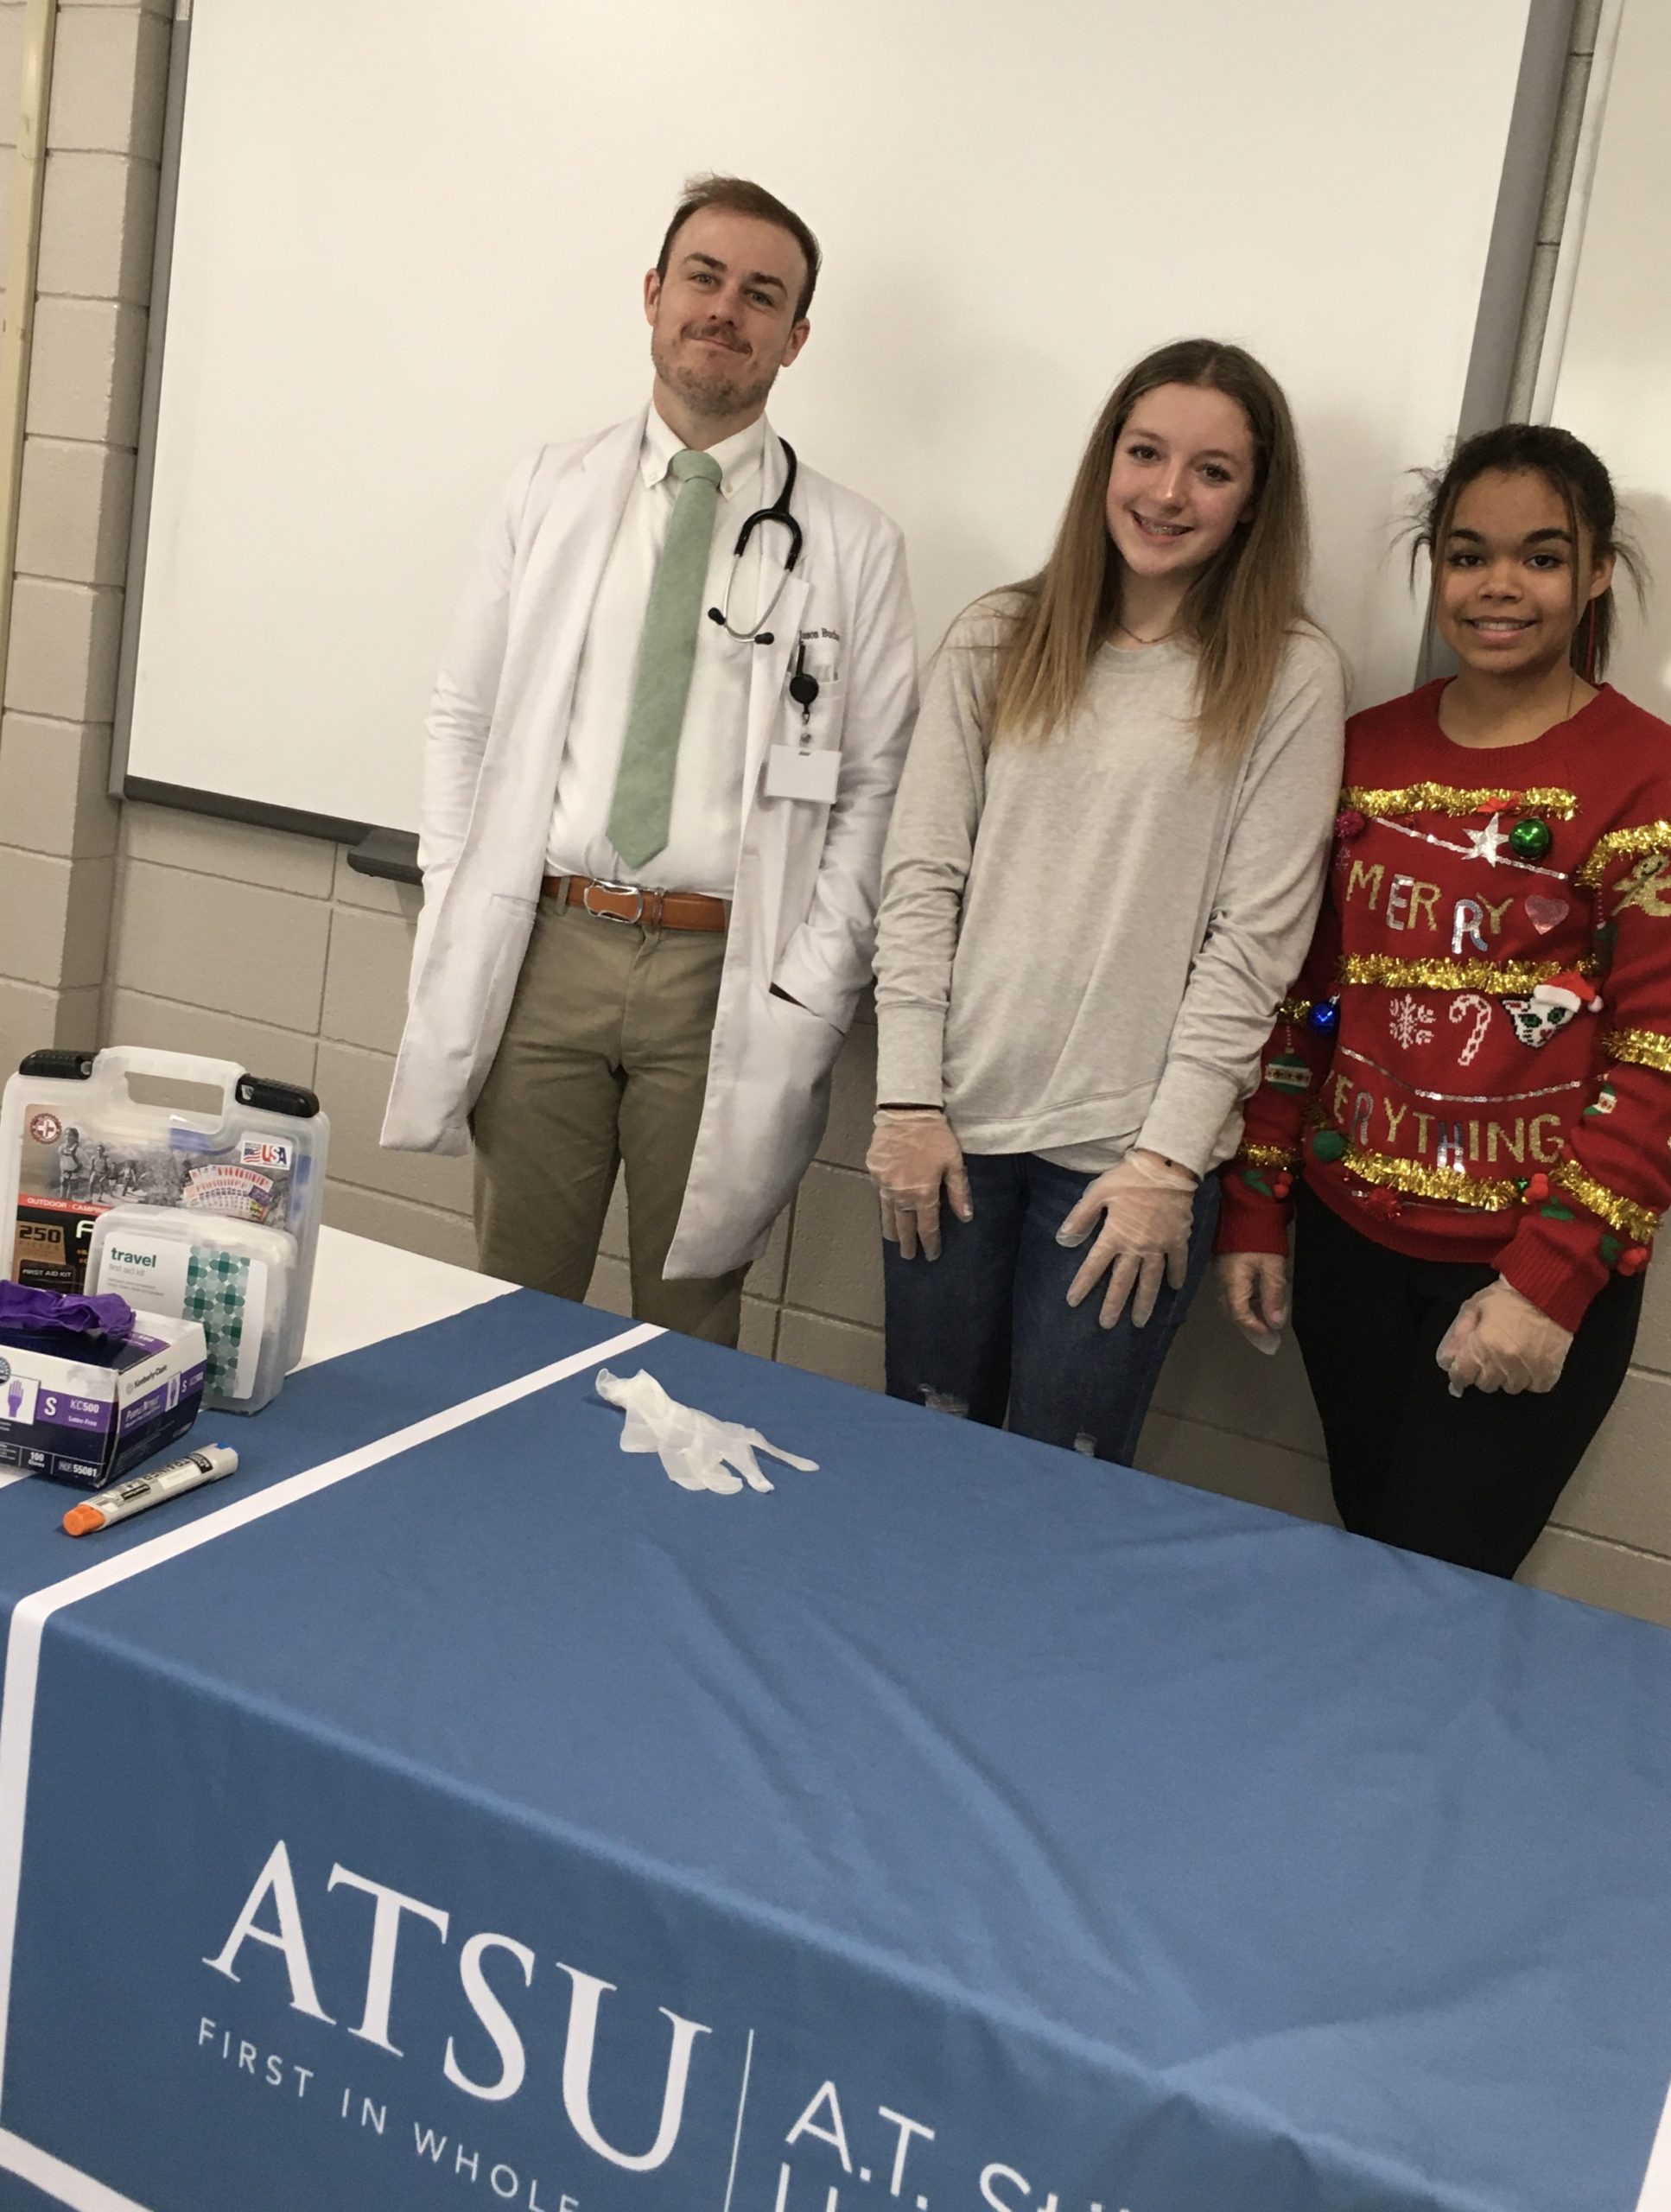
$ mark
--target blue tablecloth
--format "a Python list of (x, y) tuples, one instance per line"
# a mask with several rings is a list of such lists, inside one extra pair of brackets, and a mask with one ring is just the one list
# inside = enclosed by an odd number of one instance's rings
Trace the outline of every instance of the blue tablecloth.
[[(611, 1332), (602, 1316), (522, 1294), (295, 1377), (269, 1414), (234, 1427), (245, 1464), (234, 1480), (79, 1546), (56, 1533), (68, 1494), (31, 1481), (0, 1492), (0, 1605), (11, 1615), (0, 1784), (28, 1794), (20, 1871), (0, 1847), (0, 1965), (14, 1924), (0, 2106), (0, 2205), (164, 2212), (415, 2212), (502, 2203), (560, 2212), (1633, 2212), (1671, 2076), (1671, 1644), (1664, 1632), (670, 1337), (611, 1358), (822, 1462), (765, 1497), (688, 1495), (618, 1446), (620, 1422), (579, 1370), (379, 1457), (379, 1439), (578, 1353)], [(29, 1593), (149, 1547), (143, 1570), (61, 1604)], [(292, 1501), (229, 1527), (248, 1498)]]

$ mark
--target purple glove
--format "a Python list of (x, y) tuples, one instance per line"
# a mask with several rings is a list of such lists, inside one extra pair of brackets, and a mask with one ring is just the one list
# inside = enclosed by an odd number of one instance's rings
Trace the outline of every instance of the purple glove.
[(135, 1326), (135, 1313), (127, 1300), (114, 1294), (94, 1296), (61, 1294), (0, 1281), (0, 1341), (20, 1336), (105, 1337), (125, 1340)]

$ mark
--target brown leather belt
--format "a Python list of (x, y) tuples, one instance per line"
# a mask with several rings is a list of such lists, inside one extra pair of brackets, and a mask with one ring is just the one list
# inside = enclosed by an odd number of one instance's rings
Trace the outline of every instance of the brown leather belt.
[(546, 876), (542, 880), (542, 893), (579, 906), (596, 918), (651, 928), (722, 932), (727, 926), (728, 902), (710, 895), (688, 892), (661, 892), (580, 877)]

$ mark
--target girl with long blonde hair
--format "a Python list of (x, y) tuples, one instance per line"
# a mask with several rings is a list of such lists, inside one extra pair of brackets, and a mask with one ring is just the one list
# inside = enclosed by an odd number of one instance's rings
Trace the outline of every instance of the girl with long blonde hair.
[(868, 1164), (880, 1195), (886, 1254), (888, 1389), (893, 1394), (1115, 1461), (1129, 1461), (1162, 1361), (1210, 1250), (1218, 1185), (1210, 1171), (1230, 1154), (1275, 1007), (1306, 948), (1317, 910), (1340, 766), (1344, 690), (1337, 655), (1303, 613), (1308, 538), (1300, 456), (1287, 404), (1270, 373), (1238, 346), (1192, 339), (1153, 352), (1121, 379), (1092, 431), (1047, 564), (1035, 577), (981, 599), (953, 625), (933, 672), (899, 796), (886, 858), (878, 957), (879, 1111)]

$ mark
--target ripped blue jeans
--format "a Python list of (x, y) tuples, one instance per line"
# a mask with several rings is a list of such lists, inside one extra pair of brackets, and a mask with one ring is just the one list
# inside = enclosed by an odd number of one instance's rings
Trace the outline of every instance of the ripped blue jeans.
[(1102, 1459), (1129, 1465), (1166, 1355), (1210, 1260), (1220, 1198), (1218, 1178), (1209, 1174), (1197, 1194), (1186, 1283), (1179, 1292), (1164, 1287), (1148, 1324), (1135, 1329), (1127, 1312), (1111, 1331), (1098, 1321), (1107, 1277), (1077, 1309), (1068, 1306), (1065, 1295), (1092, 1242), (1071, 1249), (1057, 1243), (1057, 1230), (1094, 1178), (1028, 1154), (966, 1156), (975, 1217), (965, 1224), (943, 1208), (943, 1251), (938, 1260), (902, 1259), (897, 1244), (885, 1243), (886, 1389), (891, 1395)]

